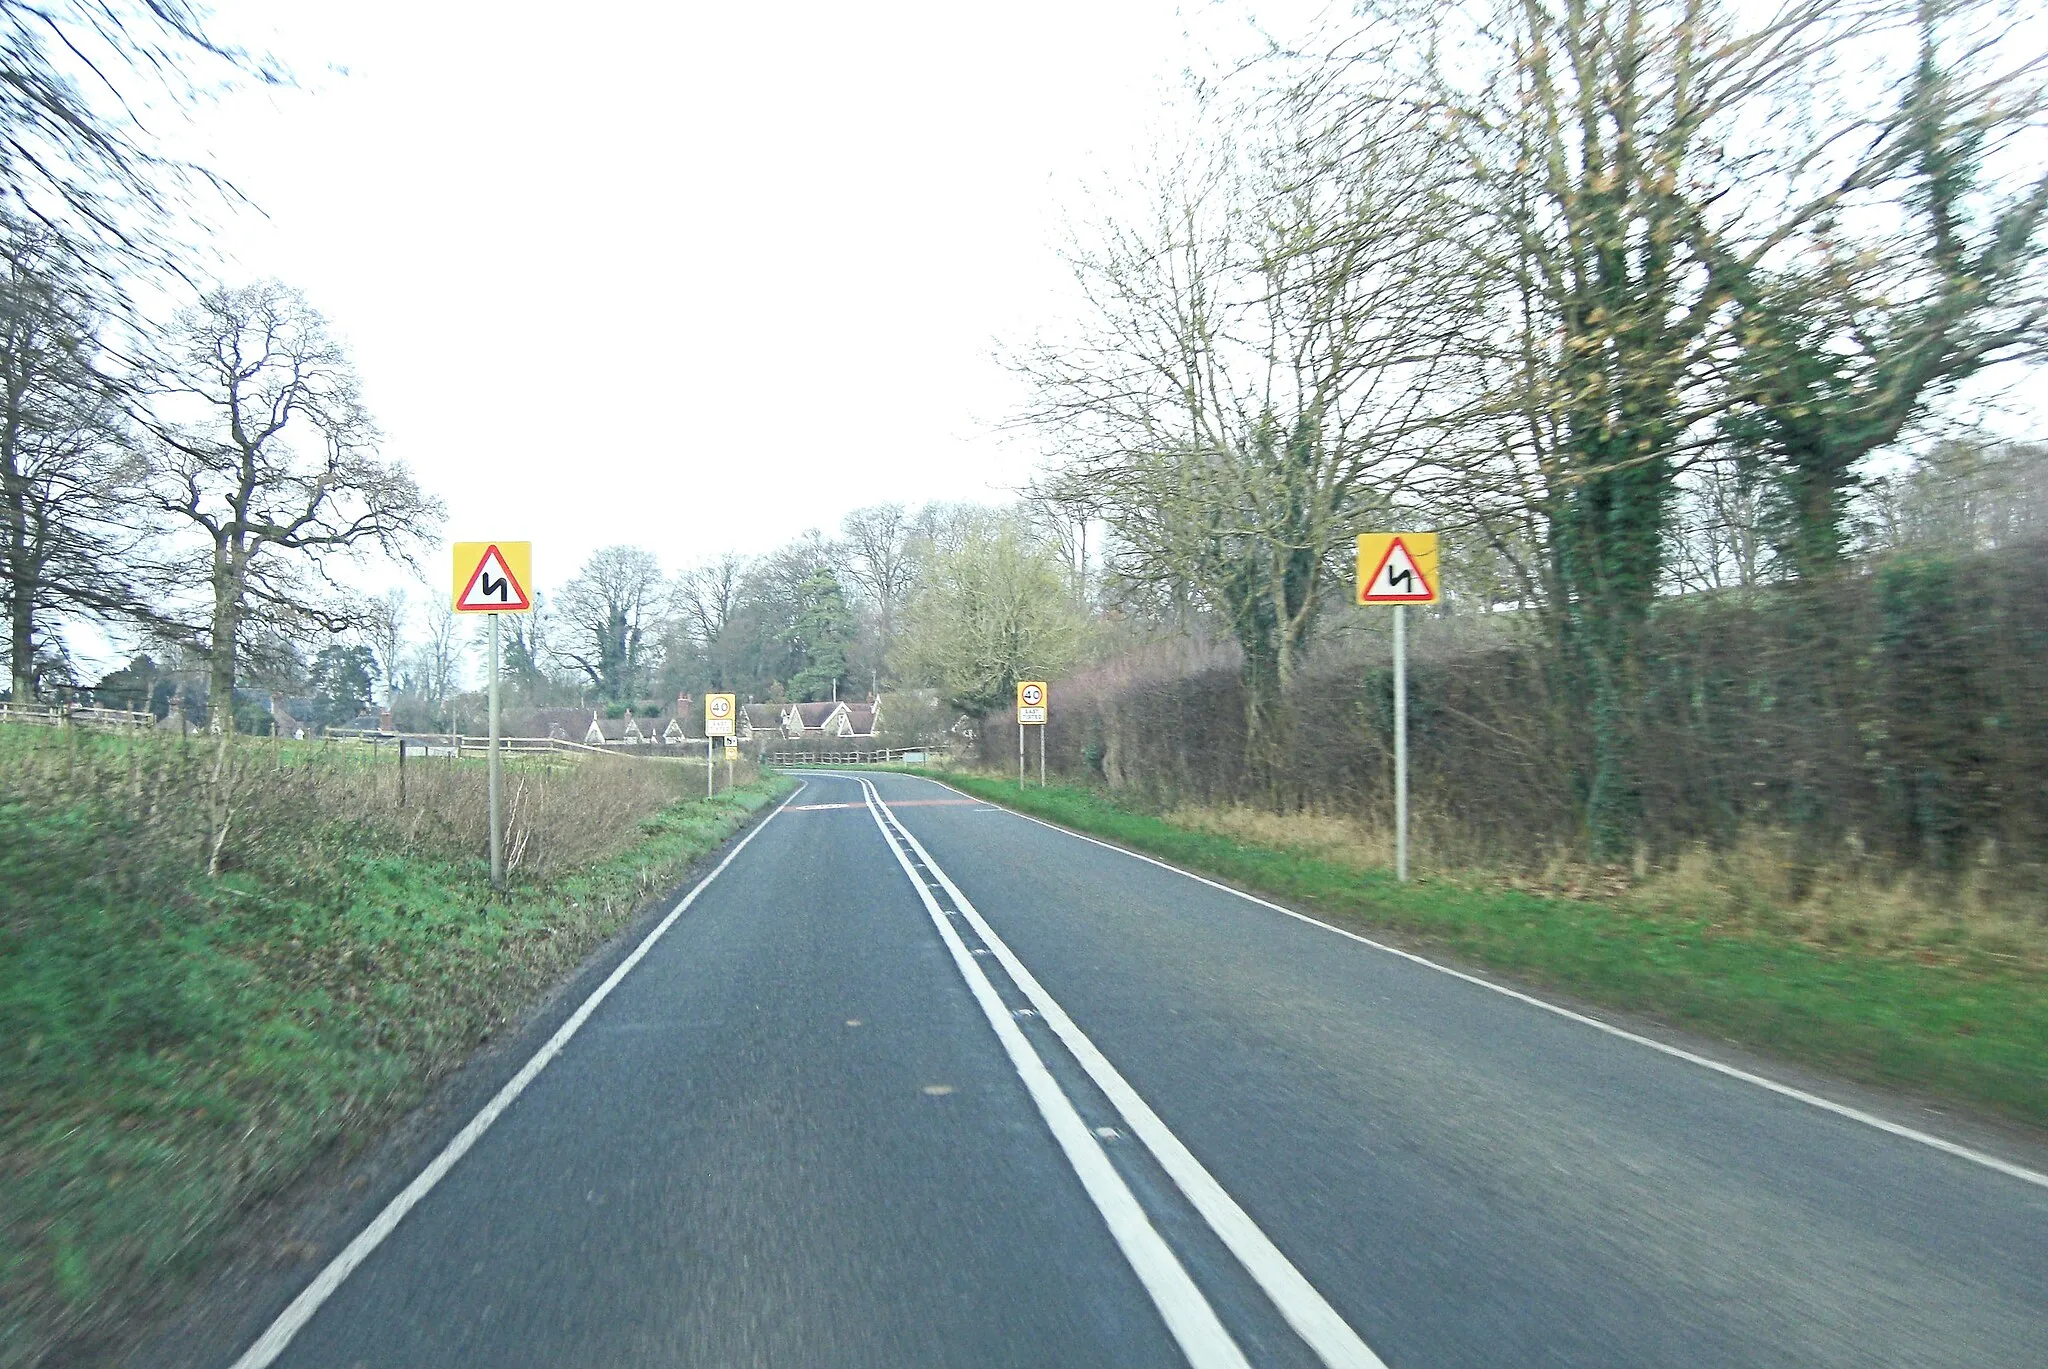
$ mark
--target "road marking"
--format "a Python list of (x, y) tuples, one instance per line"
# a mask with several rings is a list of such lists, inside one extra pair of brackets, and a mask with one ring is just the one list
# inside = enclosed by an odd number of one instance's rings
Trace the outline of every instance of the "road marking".
[[(909, 800), (897, 806), (974, 806), (979, 810), (1000, 811), (976, 799), (951, 799)], [(835, 802), (792, 805), (787, 810), (793, 812), (808, 812), (838, 810), (866, 810), (866, 803)]]
[(884, 817), (879, 797), (865, 778), (860, 781), (874, 821), (919, 896), (959, 970), (1068, 1161), (1189, 1362), (1196, 1369), (1249, 1369), (1249, 1364), (1207, 1300), (1143, 1210), (1047, 1067), (1012, 1019), (998, 994), (940, 907)]
[[(1330, 1369), (1386, 1369), (1385, 1365), (1176, 1136), (1027, 969), (907, 827), (899, 826), (902, 836), (994, 956), (1195, 1209), (1267, 1295), (1284, 1318)], [(890, 806), (867, 784), (874, 801), (886, 812)]]
[[(1613, 1036), (1860, 1124), (1921, 1145), (2039, 1187), (2048, 1188), (2048, 1173), (2043, 1173), (1764, 1076), (1643, 1035), (1332, 924), (1153, 857), (1013, 809), (1003, 809), (1006, 813), (1059, 833), (1150, 864), (1309, 925)], [(925, 780), (962, 794), (940, 780)]]
[(558, 1054), (599, 1006), (673, 924), (805, 786), (801, 781), (797, 789), (735, 845), (725, 858), (693, 886), (527, 1062), (400, 1193), (394, 1197), (356, 1237), (348, 1243), (233, 1364), (230, 1369), (266, 1369), (348, 1277), (396, 1228), (402, 1219), (439, 1183)]

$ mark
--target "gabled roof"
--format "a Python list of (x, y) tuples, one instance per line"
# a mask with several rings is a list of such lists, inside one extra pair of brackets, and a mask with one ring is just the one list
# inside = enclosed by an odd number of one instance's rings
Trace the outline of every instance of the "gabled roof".
[(543, 707), (519, 711), (509, 711), (506, 719), (507, 735), (546, 737), (555, 735), (558, 728), (564, 739), (581, 742), (588, 728), (592, 711), (586, 708), (564, 707)]
[(796, 704), (795, 708), (806, 732), (820, 730), (846, 708), (844, 701), (822, 701)]
[(851, 704), (847, 706), (848, 720), (852, 729), (851, 735), (860, 736), (870, 736), (874, 734), (877, 709), (875, 705), (871, 704)]

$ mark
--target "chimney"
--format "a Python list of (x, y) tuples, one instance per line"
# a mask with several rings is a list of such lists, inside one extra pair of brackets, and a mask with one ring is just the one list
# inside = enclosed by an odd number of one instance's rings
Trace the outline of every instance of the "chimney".
[(677, 695), (676, 706), (677, 712), (680, 717), (687, 718), (691, 713), (693, 701), (692, 696), (686, 692)]
[(390, 733), (395, 732), (394, 716), (392, 710), (388, 708), (380, 711), (378, 721), (379, 732)]

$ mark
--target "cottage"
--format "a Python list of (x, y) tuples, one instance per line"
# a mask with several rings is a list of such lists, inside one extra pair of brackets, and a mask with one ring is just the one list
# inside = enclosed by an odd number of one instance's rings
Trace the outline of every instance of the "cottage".
[(738, 736), (745, 741), (767, 741), (787, 738), (783, 709), (773, 704), (761, 704), (749, 703), (742, 708), (737, 723)]
[(595, 746), (678, 746), (694, 740), (701, 741), (701, 736), (693, 736), (690, 724), (692, 699), (688, 694), (679, 695), (673, 708), (660, 711), (643, 720), (629, 707), (621, 719), (606, 719), (597, 711), (592, 711), (583, 738), (584, 744)]
[(288, 700), (282, 693), (272, 692), (269, 699), (272, 722), (272, 734), (276, 736), (289, 736), (303, 740), (307, 734), (307, 726), (295, 717), (295, 711), (309, 714), (317, 710), (312, 700)]
[(784, 728), (792, 737), (813, 738), (836, 738), (848, 735), (847, 705), (843, 701), (834, 700), (791, 704), (787, 707), (784, 717)]
[(510, 713), (506, 716), (507, 735), (547, 738), (560, 741), (580, 741), (587, 733), (587, 709), (559, 707), (539, 707)]

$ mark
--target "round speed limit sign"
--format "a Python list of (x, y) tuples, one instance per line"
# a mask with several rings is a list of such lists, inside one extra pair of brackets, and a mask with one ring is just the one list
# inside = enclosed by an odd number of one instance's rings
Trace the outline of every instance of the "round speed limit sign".
[(1017, 687), (1018, 720), (1020, 724), (1044, 724), (1047, 720), (1047, 702), (1048, 690), (1044, 681), (1021, 681)]

